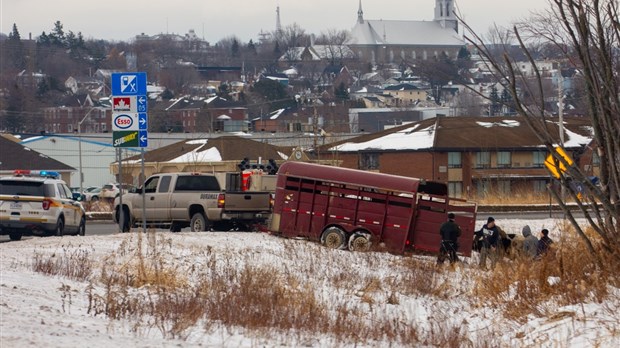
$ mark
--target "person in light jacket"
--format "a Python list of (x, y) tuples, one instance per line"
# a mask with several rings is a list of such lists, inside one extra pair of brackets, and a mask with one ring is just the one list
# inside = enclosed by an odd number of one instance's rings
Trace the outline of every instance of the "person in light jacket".
[(537, 253), (538, 244), (538, 240), (532, 233), (529, 225), (525, 225), (522, 230), (523, 238), (524, 236), (523, 247), (523, 254), (527, 257), (532, 259), (536, 257)]

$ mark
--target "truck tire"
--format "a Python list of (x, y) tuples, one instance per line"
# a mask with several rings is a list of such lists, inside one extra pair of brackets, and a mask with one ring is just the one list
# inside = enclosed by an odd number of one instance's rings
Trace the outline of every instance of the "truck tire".
[(182, 228), (182, 226), (180, 222), (172, 222), (170, 226), (170, 231), (173, 232), (181, 232)]
[(354, 233), (349, 239), (348, 247), (350, 251), (360, 251), (364, 252), (369, 250), (371, 245), (370, 239), (368, 234), (364, 233), (361, 233), (357, 232), (359, 233)]
[(23, 235), (19, 232), (10, 232), (9, 235), (10, 240), (13, 241), (17, 241), (21, 240), (22, 236)]
[(333, 226), (326, 229), (323, 233), (321, 239), (322, 244), (328, 248), (337, 249), (344, 249), (346, 241), (345, 232), (340, 228)]
[(198, 212), (194, 213), (191, 219), (190, 226), (190, 230), (193, 232), (197, 232), (208, 231), (210, 227), (209, 221), (208, 221), (202, 213)]
[(123, 225), (121, 228), (121, 232), (129, 232), (131, 228), (130, 215), (127, 209), (126, 208), (122, 208), (122, 209), (117, 210), (117, 220), (120, 226), (121, 217), (120, 214), (123, 214)]

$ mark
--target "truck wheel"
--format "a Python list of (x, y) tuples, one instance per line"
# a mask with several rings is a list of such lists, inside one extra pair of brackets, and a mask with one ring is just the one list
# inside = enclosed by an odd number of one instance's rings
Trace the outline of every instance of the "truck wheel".
[(323, 232), (322, 236), (321, 241), (323, 245), (329, 248), (336, 249), (344, 249), (346, 240), (345, 236), (345, 232), (341, 229), (337, 227), (329, 227)]
[(17, 241), (21, 240), (22, 236), (23, 235), (19, 232), (12, 232), (8, 234), (11, 241)]
[(117, 220), (120, 226), (121, 217), (120, 214), (123, 214), (123, 225), (121, 229), (122, 232), (129, 232), (131, 228), (131, 225), (129, 213), (127, 209), (123, 208), (122, 211), (117, 210)]
[(181, 232), (181, 230), (182, 228), (180, 223), (178, 222), (173, 222), (170, 227), (170, 231), (173, 232)]
[(355, 233), (349, 238), (349, 242), (348, 246), (350, 251), (360, 251), (364, 252), (369, 250), (371, 245), (371, 243), (368, 235), (364, 233)]
[(190, 224), (190, 230), (193, 232), (197, 232), (208, 231), (209, 228), (208, 221), (204, 216), (202, 213), (196, 213), (192, 216)]

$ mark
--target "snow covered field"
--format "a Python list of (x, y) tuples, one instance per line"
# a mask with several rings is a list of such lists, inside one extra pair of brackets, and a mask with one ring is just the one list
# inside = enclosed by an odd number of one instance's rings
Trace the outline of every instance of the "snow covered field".
[[(505, 318), (497, 307), (472, 300), (471, 292), (478, 274), (477, 253), (454, 271), (447, 267), (435, 270), (434, 257), (416, 256), (403, 257), (382, 253), (356, 253), (328, 249), (304, 240), (288, 240), (262, 233), (226, 232), (200, 233), (137, 233), (79, 237), (35, 238), (0, 244), (0, 347), (179, 347), (366, 346), (379, 347), (390, 346), (589, 347), (620, 347), (620, 291), (612, 288), (608, 299), (552, 309), (553, 315), (542, 317), (531, 316), (519, 322)], [(293, 330), (259, 329), (208, 322), (204, 317), (178, 335), (171, 335), (169, 328), (144, 318), (126, 317), (112, 321), (103, 314), (94, 314), (92, 294), (105, 295), (104, 285), (98, 280), (103, 264), (130, 265), (137, 252), (143, 255), (145, 260), (158, 259), (190, 283), (199, 279), (214, 279), (227, 272), (243, 274), (243, 270), (268, 270), (267, 282), (282, 283), (282, 288), (302, 294), (311, 289), (320, 306), (329, 307), (328, 316), (342, 314), (345, 305), (351, 322), (358, 325), (345, 328), (355, 334), (335, 337), (320, 332), (297, 332)], [(92, 261), (92, 274), (84, 280), (35, 272), (34, 265), (43, 261), (67, 257)], [(535, 233), (547, 227), (556, 241), (561, 238), (558, 221), (548, 219), (531, 221), (513, 220), (497, 221), (508, 233), (520, 233), (522, 225), (529, 223)], [(363, 330), (385, 324), (386, 336), (377, 340), (375, 334)], [(402, 278), (414, 283), (428, 281), (429, 287), (418, 284), (402, 288)], [(403, 340), (409, 336), (397, 331), (408, 331), (416, 342)], [(133, 291), (149, 292), (147, 284)], [(240, 310), (232, 306), (226, 310), (233, 312)], [(421, 267), (417, 274), (411, 264)], [(386, 332), (399, 332), (393, 338)], [(276, 314), (283, 308), (271, 308)]]

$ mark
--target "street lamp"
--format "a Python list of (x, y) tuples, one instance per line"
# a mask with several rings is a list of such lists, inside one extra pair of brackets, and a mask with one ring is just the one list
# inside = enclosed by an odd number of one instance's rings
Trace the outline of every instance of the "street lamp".
[(78, 128), (77, 129), (78, 133), (78, 137), (79, 143), (78, 142), (79, 158), (79, 190), (80, 198), (83, 193), (83, 179), (82, 158), (81, 136), (81, 125), (95, 108), (93, 106), (86, 114), (78, 124)]

